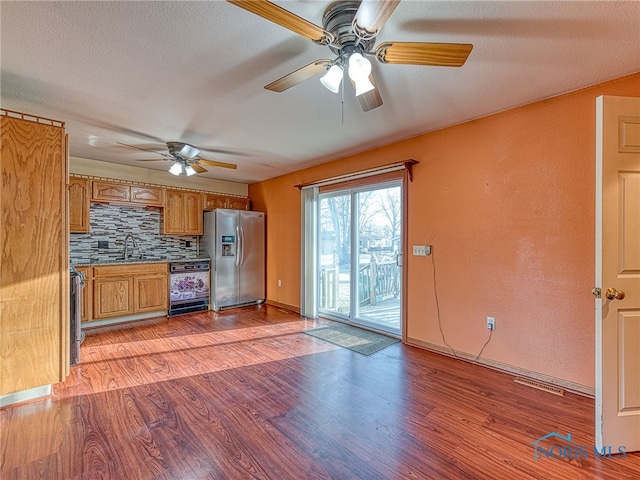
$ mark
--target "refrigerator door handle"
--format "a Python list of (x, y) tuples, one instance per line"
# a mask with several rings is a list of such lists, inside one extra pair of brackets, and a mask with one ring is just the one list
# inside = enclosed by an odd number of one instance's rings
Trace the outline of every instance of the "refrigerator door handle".
[(238, 266), (240, 265), (240, 256), (242, 249), (242, 245), (240, 233), (240, 228), (237, 224), (236, 229), (236, 254), (235, 265)]
[(240, 228), (241, 247), (240, 260), (240, 265), (243, 265), (244, 263), (244, 241), (245, 243), (244, 234), (244, 229), (241, 225)]

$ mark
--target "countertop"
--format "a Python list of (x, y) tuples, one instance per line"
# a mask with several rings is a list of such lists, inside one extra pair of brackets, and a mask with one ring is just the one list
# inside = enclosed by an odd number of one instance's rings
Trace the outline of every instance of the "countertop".
[(179, 258), (146, 256), (142, 257), (134, 257), (126, 260), (122, 259), (90, 259), (87, 261), (82, 260), (71, 262), (71, 266), (75, 267), (84, 266), (124, 265), (129, 264), (141, 264), (164, 263), (181, 263), (197, 261), (210, 261), (210, 257)]

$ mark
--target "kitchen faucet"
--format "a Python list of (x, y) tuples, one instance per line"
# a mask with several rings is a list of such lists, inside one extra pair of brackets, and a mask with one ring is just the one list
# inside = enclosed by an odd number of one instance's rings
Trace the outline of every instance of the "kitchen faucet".
[(132, 247), (136, 248), (138, 245), (135, 238), (132, 234), (127, 234), (124, 241), (124, 260), (128, 259), (130, 255), (128, 251), (128, 241), (130, 237), (132, 241)]

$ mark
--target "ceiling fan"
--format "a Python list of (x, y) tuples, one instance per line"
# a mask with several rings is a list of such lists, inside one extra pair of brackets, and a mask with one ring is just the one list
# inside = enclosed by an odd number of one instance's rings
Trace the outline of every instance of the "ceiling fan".
[(135, 161), (161, 161), (165, 160), (173, 162), (169, 172), (175, 175), (185, 175), (189, 176), (194, 174), (208, 172), (201, 164), (209, 166), (233, 169), (237, 169), (237, 165), (229, 163), (203, 159), (199, 157), (200, 150), (194, 146), (181, 142), (166, 142), (168, 153), (160, 152), (118, 142), (118, 144), (147, 152), (152, 152), (162, 156), (164, 159), (143, 159)]
[(459, 67), (463, 65), (474, 46), (470, 44), (411, 42), (383, 42), (374, 49), (375, 38), (401, 0), (342, 0), (329, 4), (323, 15), (322, 28), (267, 0), (227, 0), (228, 2), (282, 26), (321, 45), (326, 45), (337, 56), (334, 60), (326, 59), (317, 60), (265, 86), (269, 91), (282, 92), (320, 73), (327, 71), (320, 81), (330, 91), (337, 93), (343, 80), (345, 68), (356, 91), (356, 95), (363, 110), (368, 111), (382, 105), (382, 101), (371, 72), (371, 64), (366, 57), (373, 57), (380, 63)]

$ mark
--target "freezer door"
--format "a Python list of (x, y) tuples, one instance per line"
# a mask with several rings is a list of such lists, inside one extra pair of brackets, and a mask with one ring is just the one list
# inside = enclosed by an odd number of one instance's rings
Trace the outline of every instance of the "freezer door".
[(265, 292), (265, 214), (262, 212), (244, 211), (239, 211), (240, 225), (240, 282), (239, 303), (243, 304), (263, 301), (266, 297)]
[(239, 238), (240, 230), (238, 220), (238, 211), (218, 209), (213, 212), (216, 216), (215, 241), (215, 271), (213, 272), (214, 284), (212, 289), (213, 305), (214, 310), (239, 304), (239, 271), (237, 263), (239, 262)]

